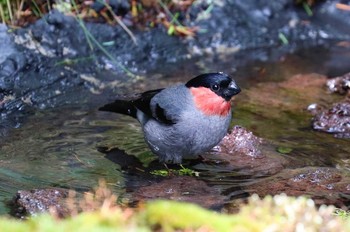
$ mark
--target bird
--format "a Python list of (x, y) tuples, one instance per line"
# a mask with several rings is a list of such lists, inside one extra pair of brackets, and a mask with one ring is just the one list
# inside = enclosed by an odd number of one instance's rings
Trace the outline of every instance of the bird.
[(181, 164), (183, 159), (196, 158), (216, 146), (227, 133), (232, 117), (231, 102), (231, 98), (241, 92), (240, 88), (233, 79), (223, 72), (207, 73), (198, 75), (187, 82), (165, 88), (152, 90), (141, 93), (116, 97), (116, 100), (99, 108), (100, 111), (108, 111), (131, 116), (139, 121), (143, 131), (145, 141), (153, 153), (158, 156), (160, 162), (164, 163)]

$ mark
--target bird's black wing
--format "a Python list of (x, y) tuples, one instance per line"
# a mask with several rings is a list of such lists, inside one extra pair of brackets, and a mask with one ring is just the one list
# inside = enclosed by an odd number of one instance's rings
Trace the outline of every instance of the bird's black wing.
[(165, 124), (170, 125), (177, 123), (175, 119), (170, 117), (164, 109), (158, 104), (156, 104), (156, 109), (155, 107), (154, 115), (156, 119), (157, 120)]
[(147, 91), (143, 93), (137, 98), (131, 101), (134, 106), (145, 114), (149, 117), (154, 117), (151, 107), (151, 101), (154, 96), (163, 90), (164, 89), (155, 89), (157, 90), (153, 90)]
[(132, 102), (129, 100), (124, 100), (122, 96), (120, 99), (118, 99), (111, 103), (105, 105), (99, 108), (100, 111), (105, 111), (123, 114), (131, 116), (135, 118), (136, 118), (137, 110), (134, 106)]
[(133, 101), (134, 106), (138, 109), (145, 113), (148, 117), (153, 118), (158, 121), (162, 123), (172, 125), (170, 124), (175, 124), (175, 121), (170, 118), (166, 113), (167, 113), (159, 104), (151, 105), (151, 101), (155, 95), (156, 95), (162, 91), (164, 89), (156, 89), (158, 90), (153, 90), (142, 93), (140, 97), (138, 99), (134, 100)]
[(136, 94), (131, 96), (119, 96), (117, 100), (112, 103), (107, 104), (98, 110), (104, 111), (108, 111), (128, 115), (137, 118), (137, 110), (142, 111), (147, 117), (152, 118), (162, 123), (171, 125), (176, 122), (168, 116), (163, 108), (158, 104), (151, 106), (151, 101), (154, 96), (162, 91), (164, 89), (157, 89), (155, 90), (151, 90), (140, 94)]

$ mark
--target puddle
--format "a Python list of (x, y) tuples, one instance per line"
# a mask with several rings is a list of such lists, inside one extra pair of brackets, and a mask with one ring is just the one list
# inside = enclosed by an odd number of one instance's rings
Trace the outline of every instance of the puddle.
[[(114, 163), (109, 162), (96, 148), (98, 143), (101, 143), (106, 137), (103, 133), (108, 126), (103, 124), (98, 120), (96, 112), (90, 112), (82, 111), (78, 108), (63, 108), (56, 110), (37, 111), (34, 115), (30, 116), (22, 127), (12, 130), (8, 137), (1, 142), (0, 179), (2, 180), (0, 184), (0, 197), (2, 200), (11, 198), (18, 190), (22, 189), (26, 190), (36, 188), (55, 187), (59, 187), (76, 189), (81, 191), (88, 190), (93, 186), (97, 186), (99, 178), (104, 178), (117, 193), (121, 191), (124, 181), (121, 174)], [(4, 207), (0, 207), (2, 213), (6, 212)]]
[[(103, 148), (124, 150), (126, 154), (135, 156), (142, 162), (145, 170), (155, 159), (144, 142), (139, 124), (133, 119), (126, 116), (97, 111), (97, 107), (107, 102), (112, 97), (104, 95), (95, 95), (91, 103), (83, 106), (72, 105), (55, 109), (39, 110), (27, 117), (22, 125), (15, 129), (9, 130), (0, 143), (0, 214), (8, 214), (5, 202), (13, 197), (18, 190), (26, 190), (36, 188), (57, 187), (68, 188), (84, 191), (96, 186), (101, 178), (105, 179), (108, 185), (117, 194), (127, 199), (130, 193), (126, 193), (126, 185), (131, 186), (143, 185), (149, 179), (134, 179), (119, 165), (107, 158), (99, 150)], [(350, 168), (349, 156), (350, 152), (349, 140), (335, 138), (328, 134), (317, 132), (311, 129), (311, 115), (305, 111), (293, 112), (294, 104), (312, 104), (308, 100), (319, 98), (311, 96), (306, 101), (301, 97), (289, 108), (284, 105), (271, 107), (263, 101), (248, 105), (249, 99), (254, 99), (254, 91), (257, 97), (260, 91), (276, 90), (273, 94), (275, 98), (295, 99), (291, 96), (286, 95), (276, 83), (289, 79), (295, 74), (315, 72), (330, 75), (338, 75), (339, 70), (350, 71), (348, 63), (350, 52), (335, 46), (332, 50), (317, 48), (282, 57), (279, 61), (272, 63), (257, 61), (234, 70), (230, 65), (238, 57), (232, 57), (214, 68), (212, 63), (197, 60), (194, 67), (189, 63), (176, 72), (163, 70), (166, 78), (159, 82), (159, 74), (153, 74), (151, 78), (130, 85), (132, 89), (141, 91), (169, 85), (179, 81), (184, 81), (192, 76), (204, 71), (204, 66), (211, 70), (222, 70), (236, 76), (237, 81), (243, 88), (243, 94), (236, 97), (233, 120), (233, 124), (243, 126), (258, 136), (271, 142), (267, 149), (289, 161), (283, 164), (283, 168), (329, 167), (348, 172)], [(219, 190), (227, 202), (244, 197), (255, 191), (246, 187), (266, 180), (266, 176), (232, 167), (228, 168), (221, 164), (197, 164), (192, 167), (200, 171), (199, 179)], [(287, 147), (287, 154), (277, 153)], [(269, 86), (269, 82), (274, 82), (273, 87)], [(328, 100), (334, 97), (326, 96)], [(273, 176), (269, 178), (273, 181)]]

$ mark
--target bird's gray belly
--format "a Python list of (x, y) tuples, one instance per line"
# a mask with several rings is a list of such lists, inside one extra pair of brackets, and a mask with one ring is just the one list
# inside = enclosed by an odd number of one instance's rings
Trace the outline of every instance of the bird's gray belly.
[(161, 162), (181, 163), (182, 158), (196, 157), (197, 155), (207, 151), (219, 143), (221, 139), (225, 136), (230, 123), (231, 117), (223, 118), (219, 116), (212, 116), (210, 119), (206, 118), (201, 119), (196, 116), (192, 118), (191, 117), (172, 125), (165, 125), (153, 120), (149, 120), (144, 126), (145, 139), (153, 153), (157, 154)]

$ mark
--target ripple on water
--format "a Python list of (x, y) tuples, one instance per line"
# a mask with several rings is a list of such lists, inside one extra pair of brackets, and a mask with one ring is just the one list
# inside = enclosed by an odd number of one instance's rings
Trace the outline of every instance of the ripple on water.
[[(42, 188), (56, 186), (76, 189), (81, 190), (87, 190), (97, 185), (99, 178), (105, 178), (107, 182), (114, 183), (121, 183), (124, 181), (118, 167), (114, 164), (105, 159), (103, 154), (97, 151), (97, 147), (106, 141), (106, 136), (101, 133), (107, 129), (101, 130), (101, 123), (98, 118), (97, 113), (87, 114), (82, 114), (79, 109), (66, 109), (41, 111), (28, 118), (28, 121), (21, 127), (12, 131), (5, 139), (1, 141), (0, 156), (0, 194), (0, 200), (9, 199), (14, 195), (16, 191), (21, 189), (26, 190), (34, 188)], [(115, 192), (123, 192), (122, 187), (118, 187)], [(5, 208), (1, 207), (0, 213), (5, 213)]]

